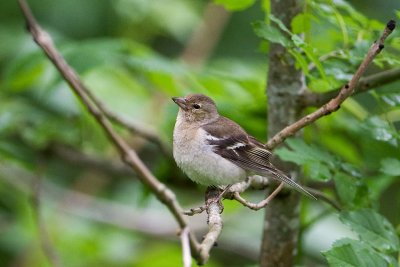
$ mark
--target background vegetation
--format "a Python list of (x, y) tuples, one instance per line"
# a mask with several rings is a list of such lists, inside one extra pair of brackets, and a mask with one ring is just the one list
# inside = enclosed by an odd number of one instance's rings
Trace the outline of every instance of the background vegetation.
[[(394, 0), (378, 3), (332, 1), (326, 0), (306, 1), (304, 11), (293, 20), (290, 31), (269, 15), (269, 1), (253, 1), (215, 0), (233, 13), (217, 8), (206, 1), (169, 0), (157, 1), (136, 0), (36, 1), (30, 3), (36, 18), (55, 40), (58, 48), (92, 91), (114, 113), (140, 127), (156, 133), (166, 147), (164, 152), (155, 144), (116, 126), (159, 179), (172, 187), (185, 207), (196, 207), (202, 202), (204, 189), (190, 182), (177, 168), (171, 157), (172, 130), (177, 110), (170, 97), (195, 92), (204, 93), (214, 98), (223, 114), (237, 121), (249, 132), (266, 142), (266, 74), (269, 67), (266, 54), (271, 42), (285, 45), (305, 75), (307, 87), (316, 92), (325, 92), (339, 87), (348, 81), (363, 58), (371, 43), (377, 38), (389, 19), (400, 18), (400, 4)], [(57, 72), (25, 31), (24, 23), (16, 2), (2, 0), (0, 7), (0, 158), (0, 266), (50, 266), (49, 257), (55, 258), (64, 266), (181, 266), (181, 250), (174, 220), (164, 207), (134, 178), (135, 174), (121, 164), (118, 155), (101, 130), (75, 97)], [(319, 189), (339, 203), (343, 211), (339, 213), (324, 202), (303, 199), (301, 207), (301, 231), (297, 263), (302, 266), (399, 266), (400, 200), (400, 133), (400, 78), (347, 100), (339, 111), (304, 129), (304, 139), (290, 139), (276, 151), (280, 158), (302, 166), (306, 184)], [(224, 230), (207, 266), (254, 266), (257, 262), (264, 212), (253, 212), (232, 201), (224, 201)], [(399, 68), (400, 34), (396, 30), (387, 41), (384, 50), (369, 68), (367, 75)], [(216, 23), (222, 31), (203, 35), (204, 39), (196, 40), (194, 33), (204, 20)], [(201, 236), (206, 226), (205, 217), (195, 216), (190, 223)], [(246, 196), (251, 199), (263, 198), (263, 192), (249, 191)], [(204, 43), (211, 43), (212, 49), (196, 55)], [(204, 15), (213, 10), (211, 18)]]

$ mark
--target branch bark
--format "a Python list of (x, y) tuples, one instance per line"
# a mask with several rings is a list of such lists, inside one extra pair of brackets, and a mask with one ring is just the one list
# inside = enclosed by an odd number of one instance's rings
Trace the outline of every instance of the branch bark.
[[(269, 133), (271, 137), (266, 145), (268, 148), (272, 149), (283, 142), (287, 137), (298, 134), (301, 129), (314, 122), (318, 119), (339, 109), (342, 102), (351, 95), (353, 94), (357, 87), (358, 82), (368, 66), (379, 52), (384, 48), (384, 41), (395, 28), (395, 23), (392, 19), (387, 25), (379, 39), (372, 45), (363, 61), (348, 84), (341, 88), (337, 96), (314, 112), (294, 122), (298, 117), (302, 107), (296, 97), (301, 87), (301, 74), (294, 67), (294, 63), (285, 57), (285, 49), (281, 46), (274, 44), (270, 45), (268, 84), (268, 109)], [(266, 214), (260, 261), (262, 267), (267, 266), (293, 266), (293, 257), (296, 246), (299, 227), (297, 209), (298, 211), (299, 197), (292, 194), (285, 198), (278, 198), (268, 206), (266, 208)], [(300, 11), (299, 1), (289, 0), (285, 1), (271, 0), (271, 11), (276, 17), (280, 18), (287, 27), (289, 27), (291, 20)]]
[(218, 238), (222, 231), (223, 224), (221, 216), (223, 209), (220, 196), (221, 192), (219, 189), (212, 187), (208, 187), (205, 195), (206, 209), (208, 216), (208, 220), (209, 230), (199, 248), (201, 258), (204, 261), (198, 262), (202, 266), (208, 259), (212, 248), (216, 243)]
[(192, 265), (192, 260), (190, 248), (189, 235), (190, 231), (188, 227), (186, 227), (181, 231), (180, 235), (182, 247), (182, 253), (183, 263), (183, 267), (191, 267)]
[[(299, 229), (299, 214), (298, 216), (300, 195), (296, 193), (289, 192), (288, 194), (279, 194), (265, 209), (265, 213), (262, 242), (261, 240), (260, 263), (260, 267), (286, 267), (293, 266), (295, 252), (297, 245), (297, 240)], [(302, 87), (302, 75), (300, 71), (295, 68), (295, 63), (285, 48), (277, 44), (270, 44), (268, 63), (269, 68), (267, 81), (268, 107), (268, 133), (269, 137), (273, 136), (275, 133), (294, 122), (298, 117), (300, 112), (297, 100), (299, 92)], [(304, 1), (292, 0), (270, 0), (271, 13), (277, 17), (289, 28), (292, 20), (302, 9), (301, 3)], [(298, 177), (298, 168), (291, 164), (280, 164), (280, 168), (284, 170), (286, 173), (290, 173), (292, 178)]]

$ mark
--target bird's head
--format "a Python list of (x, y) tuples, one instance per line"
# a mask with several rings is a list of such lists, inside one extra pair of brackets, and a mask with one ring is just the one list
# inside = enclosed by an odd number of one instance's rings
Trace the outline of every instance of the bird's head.
[(200, 94), (191, 94), (184, 97), (173, 97), (172, 99), (179, 107), (179, 116), (183, 116), (184, 119), (189, 122), (196, 122), (202, 124), (208, 123), (218, 118), (219, 114), (218, 114), (216, 106), (213, 100), (207, 96)]

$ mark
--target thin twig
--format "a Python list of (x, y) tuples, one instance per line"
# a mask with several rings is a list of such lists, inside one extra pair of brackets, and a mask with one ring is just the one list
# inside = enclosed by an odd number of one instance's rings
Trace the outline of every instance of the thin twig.
[(58, 253), (55, 248), (51, 240), (45, 223), (42, 217), (41, 200), (41, 190), (42, 188), (41, 183), (41, 179), (39, 176), (33, 181), (34, 183), (32, 193), (32, 206), (34, 213), (38, 230), (39, 238), (42, 250), (48, 261), (51, 266), (58, 267), (62, 266)]
[(284, 185), (284, 182), (281, 182), (277, 188), (265, 199), (263, 200), (258, 203), (253, 203), (249, 202), (240, 196), (240, 193), (236, 192), (234, 194), (234, 199), (236, 200), (243, 205), (253, 210), (258, 210), (263, 208), (268, 205), (273, 198), (280, 192)]
[(190, 232), (188, 227), (186, 227), (181, 231), (180, 235), (182, 247), (183, 266), (184, 267), (191, 267), (192, 261), (191, 253), (190, 249), (189, 234)]
[[(70, 86), (70, 87), (86, 107), (89, 112), (95, 118), (110, 140), (118, 150), (123, 160), (138, 173), (138, 178), (143, 184), (147, 185), (154, 194), (172, 213), (182, 230), (187, 226), (187, 222), (182, 213), (182, 209), (176, 198), (175, 194), (165, 185), (157, 180), (157, 179), (140, 159), (135, 151), (131, 149), (127, 142), (120, 137), (114, 130), (111, 124), (104, 113), (91, 99), (87, 94), (87, 89), (81, 81), (76, 73), (66, 62), (62, 56), (57, 50), (54, 45), (52, 39), (48, 33), (41, 29), (32, 14), (28, 6), (24, 0), (19, 0), (18, 2), (26, 20), (28, 29), (31, 33), (34, 40), (42, 49)], [(191, 232), (189, 235), (193, 256), (199, 261), (198, 242)]]
[(204, 211), (206, 210), (206, 206), (204, 205), (196, 208), (191, 208), (190, 210), (186, 211), (183, 212), (184, 215), (191, 216), (198, 214), (200, 214)]
[(314, 112), (302, 118), (296, 122), (286, 127), (271, 138), (266, 145), (270, 149), (272, 149), (283, 142), (285, 139), (293, 135), (306, 126), (314, 122), (318, 119), (333, 112), (334, 112), (340, 108), (341, 103), (354, 93), (358, 82), (368, 66), (376, 56), (384, 47), (384, 41), (395, 28), (395, 21), (391, 19), (387, 24), (382, 34), (378, 40), (373, 43), (363, 61), (356, 71), (349, 83), (342, 87), (338, 95), (320, 108)]
[[(354, 94), (357, 94), (369, 91), (381, 86), (391, 83), (400, 79), (400, 68), (395, 68), (397, 69), (392, 69), (373, 74), (361, 79), (355, 89)], [(339, 89), (334, 90), (323, 93), (315, 93), (308, 90), (304, 91), (304, 92), (300, 97), (299, 101), (303, 107), (314, 106), (319, 107), (326, 103), (331, 99), (338, 95), (340, 91), (340, 87)]]

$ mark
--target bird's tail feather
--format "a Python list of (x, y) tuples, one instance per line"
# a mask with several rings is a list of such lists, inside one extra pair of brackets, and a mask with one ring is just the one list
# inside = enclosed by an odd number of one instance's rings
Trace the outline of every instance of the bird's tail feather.
[(297, 191), (306, 195), (316, 200), (317, 198), (305, 189), (300, 185), (277, 169), (272, 169), (274, 170), (270, 170), (269, 173), (272, 174), (273, 178), (279, 181), (284, 182), (290, 186)]

